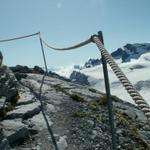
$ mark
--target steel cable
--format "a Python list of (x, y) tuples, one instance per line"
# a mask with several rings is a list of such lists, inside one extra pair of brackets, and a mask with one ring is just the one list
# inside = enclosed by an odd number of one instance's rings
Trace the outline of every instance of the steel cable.
[(127, 91), (130, 95), (137, 105), (144, 113), (147, 118), (149, 123), (150, 123), (150, 106), (148, 104), (143, 98), (135, 89), (131, 83), (115, 62), (112, 57), (107, 51), (104, 47), (100, 40), (99, 40), (98, 36), (93, 36), (93, 40), (96, 44), (106, 61), (110, 66), (111, 67), (113, 71), (121, 82)]
[(32, 34), (18, 37), (8, 39), (0, 40), (0, 42), (7, 42), (21, 39), (26, 38), (33, 36), (35, 36), (39, 34), (39, 32)]

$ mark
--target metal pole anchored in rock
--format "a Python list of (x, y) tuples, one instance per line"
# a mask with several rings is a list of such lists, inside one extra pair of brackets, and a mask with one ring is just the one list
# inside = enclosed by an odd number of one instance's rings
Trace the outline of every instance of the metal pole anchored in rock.
[[(110, 127), (112, 138), (112, 150), (117, 150), (116, 145), (116, 137), (114, 124), (114, 120), (113, 107), (111, 96), (110, 91), (109, 79), (108, 75), (107, 64), (105, 59), (103, 55), (102, 54), (101, 52), (102, 62), (103, 68), (104, 78), (105, 84), (106, 94), (108, 107), (109, 117), (109, 121)], [(98, 37), (99, 39), (102, 43), (104, 46), (103, 35), (101, 31), (98, 32)]]
[(0, 67), (2, 64), (3, 60), (3, 56), (1, 50), (0, 52)]

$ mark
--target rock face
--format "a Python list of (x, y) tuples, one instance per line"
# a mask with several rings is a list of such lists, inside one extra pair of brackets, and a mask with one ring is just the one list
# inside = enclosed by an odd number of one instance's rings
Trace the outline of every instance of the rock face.
[(44, 70), (38, 66), (34, 66), (34, 68), (29, 68), (28, 66), (24, 66), (18, 65), (14, 67), (10, 67), (10, 68), (14, 73), (18, 72), (16, 73), (33, 73), (44, 74)]
[[(111, 56), (115, 59), (121, 59), (123, 63), (124, 62), (128, 62), (132, 59), (135, 58), (133, 59), (138, 59), (142, 54), (150, 52), (150, 43), (137, 43), (135, 44), (127, 44), (124, 46), (122, 47), (124, 48), (119, 48), (115, 51), (111, 53)], [(82, 68), (90, 68), (101, 64), (101, 59), (92, 59), (90, 58), (85, 64)]]
[(92, 59), (90, 58), (85, 64), (83, 68), (90, 68), (101, 64), (101, 59)]
[(17, 87), (17, 81), (15, 77), (11, 71), (5, 66), (1, 66), (3, 67), (0, 67), (0, 117), (4, 117), (3, 116), (6, 112), (7, 111), (11, 109), (16, 103), (18, 98), (19, 98)]
[(114, 59), (120, 59), (121, 57), (122, 61), (123, 62), (127, 62), (134, 58), (134, 59), (138, 59), (142, 54), (150, 52), (150, 43), (143, 43), (139, 44), (141, 43), (138, 43), (134, 44), (125, 44), (127, 45), (123, 46), (123, 49), (121, 48), (118, 49), (112, 53), (111, 54)]
[[(107, 102), (105, 94), (97, 91), (86, 86), (82, 86), (59, 78), (60, 77), (46, 76), (42, 89), (42, 92), (40, 96), (40, 89), (43, 76), (44, 75), (32, 73), (25, 73), (27, 78), (22, 78), (17, 81), (17, 87), (14, 83), (10, 88), (15, 87), (19, 94), (19, 97), (12, 109), (6, 112), (0, 122), (0, 150), (7, 150), (12, 149), (21, 150), (29, 149), (42, 150), (54, 150), (53, 142), (47, 128), (47, 124), (49, 124), (54, 134), (59, 150), (87, 150), (91, 149), (96, 150), (111, 150), (111, 137), (108, 117)], [(150, 128), (144, 114), (135, 106), (119, 99), (113, 96), (112, 98), (114, 106), (115, 120), (116, 127), (117, 147), (118, 150), (134, 150), (132, 149), (146, 150), (150, 150)], [(16, 79), (8, 68), (3, 69), (3, 74), (1, 74), (0, 79), (3, 80), (4, 72), (8, 72), (13, 76), (12, 80), (16, 83)], [(45, 118), (43, 116), (43, 110), (48, 122), (45, 122)], [(1, 98), (3, 102), (5, 98)], [(42, 101), (39, 101), (40, 97)]]
[(70, 80), (73, 82), (83, 85), (89, 85), (88, 78), (89, 77), (79, 72), (75, 71), (73, 71), (70, 76)]

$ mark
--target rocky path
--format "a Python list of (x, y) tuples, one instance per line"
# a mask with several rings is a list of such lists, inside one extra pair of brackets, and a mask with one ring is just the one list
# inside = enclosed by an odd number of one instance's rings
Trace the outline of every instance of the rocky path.
[[(108, 120), (108, 114), (105, 95), (93, 89), (66, 81), (61, 79), (49, 76), (45, 78), (45, 81), (42, 90), (42, 95), (43, 109), (47, 119), (52, 129), (59, 148), (59, 150), (111, 150), (111, 138)], [(38, 96), (41, 83), (43, 76), (38, 74), (26, 74), (27, 77), (21, 78), (16, 87), (15, 83), (14, 86), (18, 92), (17, 100), (14, 106), (1, 117), (0, 128), (1, 126), (0, 135), (0, 149), (5, 150), (13, 149), (14, 150), (54, 150), (54, 147), (44, 119), (41, 110), (42, 108)], [(117, 135), (117, 148), (123, 150), (130, 150), (137, 149), (144, 150), (149, 149), (150, 141), (150, 130), (145, 117), (139, 109), (133, 105), (122, 101), (115, 97), (113, 97)], [(0, 97), (0, 101), (6, 97), (7, 98), (6, 94)], [(4, 81), (1, 77), (0, 80)]]

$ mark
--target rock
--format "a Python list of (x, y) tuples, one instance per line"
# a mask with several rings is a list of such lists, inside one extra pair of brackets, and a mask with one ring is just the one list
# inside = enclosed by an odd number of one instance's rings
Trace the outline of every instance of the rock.
[(68, 145), (67, 146), (66, 136), (62, 136), (64, 137), (60, 137), (60, 138), (57, 144), (58, 144), (58, 146), (59, 150), (65, 150), (66, 149)]
[(15, 74), (19, 77), (25, 77), (25, 74), (23, 73), (33, 73), (44, 74), (45, 72), (42, 68), (38, 66), (34, 66), (34, 68), (30, 68), (26, 66), (16, 65), (18, 66), (13, 67), (9, 67), (14, 73), (18, 73), (19, 74)]
[(123, 50), (122, 48), (118, 48), (117, 50), (111, 53), (111, 55), (114, 59), (118, 59), (122, 58)]
[[(0, 146), (5, 145), (4, 147), (9, 146), (17, 150), (30, 149), (50, 149), (54, 150), (54, 146), (52, 141), (51, 134), (53, 133), (58, 146), (61, 150), (69, 149), (70, 150), (82, 150), (87, 149), (102, 150), (106, 149), (111, 150), (111, 136), (108, 112), (107, 101), (106, 95), (91, 88), (70, 82), (56, 76), (50, 75), (45, 77), (45, 80), (41, 90), (42, 108), (39, 102), (39, 91), (43, 76), (42, 74), (34, 73), (27, 73), (27, 77), (20, 80), (16, 88), (19, 92), (20, 97), (17, 102), (1, 121), (1, 128), (4, 133), (0, 132), (0, 139), (1, 141)], [(117, 145), (118, 149), (128, 150), (131, 149), (149, 149), (150, 128), (146, 118), (142, 112), (135, 106), (129, 103), (123, 101), (114, 96), (112, 97), (114, 109), (115, 126), (117, 129)], [(2, 101), (1, 106), (6, 98), (5, 96), (0, 97)]]
[(27, 74), (23, 73), (16, 72), (15, 75), (16, 79), (20, 81), (22, 78), (26, 78), (27, 76)]
[(3, 139), (0, 143), (0, 150), (11, 150), (10, 146), (7, 139)]
[(148, 141), (149, 141), (149, 145), (150, 143), (150, 131), (139, 131), (139, 135), (141, 136), (141, 139)]
[(70, 76), (70, 80), (73, 82), (83, 85), (89, 85), (88, 78), (87, 76), (79, 72), (75, 71), (73, 71)]
[(90, 58), (84, 65), (82, 68), (90, 68), (101, 64), (101, 59), (92, 59)]
[(45, 72), (43, 69), (38, 66), (34, 66), (33, 70), (35, 71), (33, 72), (40, 74), (44, 74)]
[(13, 67), (9, 67), (15, 74), (15, 72), (24, 73), (32, 73), (33, 72), (32, 69), (31, 69), (26, 66), (16, 65), (18, 66)]
[[(122, 53), (120, 51), (120, 57), (122, 60), (122, 62), (127, 62), (131, 60), (132, 58), (137, 59), (143, 54), (149, 52), (150, 52), (150, 44), (148, 43), (137, 43), (133, 44), (125, 44), (127, 45), (123, 46)], [(119, 60), (119, 56), (118, 54), (118, 58)]]
[[(4, 136), (2, 128), (0, 128), (0, 150), (10, 150), (10, 147), (8, 141)], [(1, 125), (0, 124), (0, 126), (1, 126)]]
[[(24, 91), (21, 93), (22, 92), (19, 93), (20, 97), (18, 101), (17, 102), (16, 106), (23, 105), (25, 105), (30, 104), (35, 102), (36, 100), (35, 96), (30, 92), (28, 91)], [(27, 89), (26, 88), (26, 90), (27, 90)]]
[(52, 113), (56, 112), (56, 108), (53, 106), (55, 105), (49, 104), (46, 105), (47, 112)]
[(0, 142), (3, 140), (4, 136), (2, 130), (2, 128), (0, 128)]
[[(143, 54), (150, 52), (150, 43), (137, 43), (133, 44), (127, 44), (122, 47), (124, 48), (118, 48), (118, 49), (111, 53), (111, 56), (115, 59), (121, 59), (123, 63), (124, 62), (128, 62), (132, 59), (137, 59)], [(102, 61), (101, 62), (101, 58), (99, 59), (90, 58), (84, 65), (85, 66), (81, 67), (82, 69), (87, 68), (96, 67), (94, 66), (100, 65)], [(148, 61), (149, 61), (149, 57), (147, 58), (144, 59)]]
[(137, 90), (139, 91), (143, 89), (142, 88), (150, 89), (150, 80), (144, 80), (146, 81), (141, 81), (137, 82), (134, 86), (136, 89)]
[(17, 81), (15, 77), (9, 69), (9, 68), (5, 66), (1, 66), (3, 67), (0, 67), (0, 97), (4, 96), (6, 97), (8, 101), (12, 98), (10, 97), (13, 97), (18, 94), (16, 93), (18, 92), (16, 88), (17, 86)]
[(20, 142), (29, 136), (29, 132), (26, 126), (20, 122), (18, 121), (20, 120), (6, 120), (1, 123), (3, 127), (4, 132), (4, 136), (6, 137), (8, 141), (11, 146), (15, 145), (15, 144)]
[(25, 119), (30, 118), (39, 113), (41, 109), (40, 106), (40, 105), (37, 101), (36, 103), (32, 103), (27, 105), (22, 105), (16, 106), (16, 108), (12, 111), (7, 113), (6, 118), (11, 119), (20, 118)]
[(0, 109), (0, 116), (3, 117), (4, 117), (5, 113), (11, 109), (16, 103), (19, 98), (19, 93), (17, 88), (18, 84), (16, 79), (14, 75), (11, 71), (7, 66), (1, 66), (0, 69), (0, 101), (1, 99), (0, 106), (1, 104)]
[[(47, 128), (46, 127), (46, 122), (45, 121), (42, 113), (40, 113), (36, 115), (29, 119), (29, 125), (32, 124), (32, 126), (40, 130)], [(46, 114), (47, 119), (48, 117), (48, 122), (50, 126), (54, 123), (52, 121)]]

